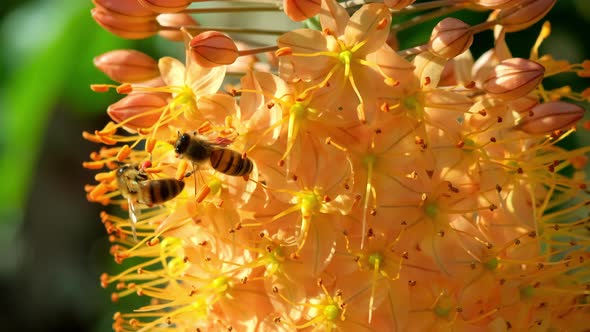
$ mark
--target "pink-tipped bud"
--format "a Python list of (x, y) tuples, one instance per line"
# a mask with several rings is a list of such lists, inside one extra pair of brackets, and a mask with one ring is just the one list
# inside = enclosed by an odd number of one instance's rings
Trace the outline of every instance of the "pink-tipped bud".
[(129, 131), (134, 132), (141, 128), (148, 128), (154, 125), (158, 120), (167, 104), (167, 100), (157, 94), (139, 93), (135, 94), (132, 94), (125, 97), (108, 107), (107, 113), (115, 122), (119, 123), (124, 122), (123, 127)]
[(302, 21), (306, 19), (310, 18), (318, 14), (321, 8), (321, 0), (283, 0), (283, 5), (284, 11), (291, 20), (296, 21)]
[(512, 7), (517, 5), (524, 0), (473, 0), (474, 3), (479, 6), (488, 8), (499, 9)]
[(414, 3), (416, 1), (414, 0), (384, 0), (384, 4), (388, 7), (392, 9), (396, 9), (397, 10), (402, 9)]
[(433, 30), (430, 38), (429, 45), (431, 52), (441, 57), (449, 59), (454, 57), (466, 51), (470, 47), (473, 42), (473, 33), (469, 25), (460, 20), (454, 18), (448, 17), (438, 23)]
[(110, 11), (120, 14), (130, 16), (140, 17), (145, 16), (153, 16), (156, 14), (154, 12), (143, 6), (136, 0), (92, 0), (96, 7), (101, 7)]
[[(168, 13), (166, 14), (159, 14), (156, 19), (161, 26), (166, 27), (198, 26), (199, 24), (191, 15), (184, 13)], [(184, 37), (184, 33), (179, 30), (163, 30), (159, 32), (160, 36), (169, 40), (176, 41), (182, 41)]]
[(206, 31), (194, 37), (189, 43), (191, 58), (196, 61), (200, 65), (209, 68), (222, 65), (228, 65), (233, 63), (239, 55), (237, 47), (232, 39), (228, 35), (215, 31)]
[(549, 12), (556, 2), (558, 0), (524, 0), (517, 6), (512, 7), (500, 10), (497, 14), (498, 23), (504, 27), (506, 32), (510, 32), (522, 30), (536, 23)]
[(129, 16), (116, 13), (104, 8), (92, 8), (91, 14), (95, 21), (106, 30), (120, 37), (128, 39), (142, 39), (150, 37), (156, 34), (160, 28), (154, 16), (140, 17)]
[(536, 88), (543, 78), (545, 69), (540, 64), (526, 59), (518, 58), (512, 58), (500, 62), (492, 71), (485, 81), (483, 86), (486, 92), (493, 96), (501, 99), (510, 100), (525, 96)]
[(191, 0), (136, 0), (143, 6), (157, 13), (174, 13), (182, 11), (188, 7), (192, 2)]
[(556, 131), (566, 129), (575, 126), (578, 121), (583, 117), (585, 109), (577, 105), (561, 101), (556, 101), (538, 105), (532, 109), (532, 115), (525, 117), (515, 128), (527, 133), (535, 135), (540, 134), (550, 134)]
[(157, 61), (146, 54), (135, 50), (114, 50), (98, 56), (94, 58), (94, 65), (100, 70), (113, 80), (120, 83), (134, 83), (147, 81), (160, 76)]

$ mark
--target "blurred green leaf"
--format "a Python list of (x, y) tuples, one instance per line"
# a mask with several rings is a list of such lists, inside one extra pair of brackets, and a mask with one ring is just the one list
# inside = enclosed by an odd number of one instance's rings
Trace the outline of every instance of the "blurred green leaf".
[[(0, 221), (14, 221), (20, 219), (35, 165), (50, 113), (63, 100), (72, 101), (76, 109), (85, 110), (97, 110), (96, 105), (106, 105), (108, 96), (93, 93), (89, 88), (89, 84), (98, 80), (105, 81), (105, 77), (92, 66), (92, 57), (111, 49), (123, 47), (130, 44), (99, 29), (90, 16), (91, 2), (80, 3), (74, 6), (68, 1), (53, 3), (52, 12), (59, 13), (59, 17), (52, 17), (55, 26), (46, 26), (49, 22), (40, 21), (36, 26), (37, 32), (31, 45), (22, 44), (20, 48), (7, 55), (19, 58), (13, 61), (17, 66), (12, 68), (0, 91), (3, 112), (0, 116), (0, 171), (3, 177), (0, 193)], [(14, 34), (15, 39), (28, 37), (30, 33), (24, 33), (13, 23), (30, 24), (31, 20), (16, 20), (5, 26), (4, 36)], [(44, 5), (26, 7), (30, 15), (40, 17), (32, 10), (44, 11)], [(31, 31), (31, 27), (21, 27), (22, 30)], [(18, 50), (27, 52), (19, 55)]]

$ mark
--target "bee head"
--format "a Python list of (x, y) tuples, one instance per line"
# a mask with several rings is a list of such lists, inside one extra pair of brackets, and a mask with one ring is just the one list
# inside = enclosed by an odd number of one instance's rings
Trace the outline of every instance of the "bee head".
[(189, 135), (185, 133), (181, 135), (180, 134), (175, 144), (174, 151), (178, 154), (183, 154), (187, 149), (189, 145), (191, 139)]

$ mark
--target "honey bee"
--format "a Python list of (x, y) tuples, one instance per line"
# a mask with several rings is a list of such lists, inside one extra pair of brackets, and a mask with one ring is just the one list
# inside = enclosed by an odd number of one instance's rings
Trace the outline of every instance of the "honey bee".
[(218, 144), (212, 143), (185, 133), (179, 136), (175, 144), (175, 152), (179, 155), (183, 156), (196, 163), (202, 163), (208, 160), (213, 169), (230, 176), (245, 176), (251, 173), (253, 168), (253, 164), (251, 160), (242, 156), (239, 152), (226, 148)]
[(117, 171), (117, 183), (123, 197), (127, 198), (129, 207), (129, 213), (132, 224), (132, 228), (134, 239), (137, 240), (135, 226), (137, 222), (140, 211), (137, 207), (137, 203), (149, 206), (156, 204), (161, 204), (172, 199), (182, 192), (184, 186), (184, 182), (173, 178), (159, 179), (149, 179), (146, 171), (137, 164), (124, 164)]

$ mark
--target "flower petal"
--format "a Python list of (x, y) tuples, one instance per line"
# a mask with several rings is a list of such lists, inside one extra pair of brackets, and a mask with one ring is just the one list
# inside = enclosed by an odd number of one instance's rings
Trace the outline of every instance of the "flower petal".
[[(365, 43), (358, 52), (362, 52), (362, 54), (368, 54), (375, 51), (384, 45), (389, 34), (389, 28), (391, 21), (391, 15), (386, 5), (375, 3), (362, 6), (350, 19), (346, 27), (343, 38), (346, 45), (352, 47), (360, 43)], [(358, 55), (360, 53), (354, 52)]]
[(343, 35), (347, 24), (349, 20), (349, 16), (346, 10), (339, 4), (334, 0), (326, 0), (322, 2), (322, 9), (319, 16), (321, 25), (324, 30), (326, 29), (331, 31), (337, 36)]
[(158, 60), (158, 65), (162, 78), (167, 86), (184, 86), (184, 76), (185, 68), (183, 64), (178, 60), (174, 58), (170, 57), (164, 57)]
[(322, 55), (314, 56), (297, 56), (296, 53), (306, 54), (310, 54), (328, 51), (327, 40), (319, 31), (307, 29), (299, 29), (287, 33), (278, 38), (277, 42), (279, 47), (289, 47), (295, 55), (285, 55), (280, 57), (279, 70), (282, 78), (288, 81), (295, 79), (300, 79), (307, 81), (324, 77), (331, 67), (329, 63), (334, 61), (330, 58)]

